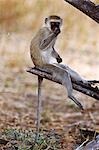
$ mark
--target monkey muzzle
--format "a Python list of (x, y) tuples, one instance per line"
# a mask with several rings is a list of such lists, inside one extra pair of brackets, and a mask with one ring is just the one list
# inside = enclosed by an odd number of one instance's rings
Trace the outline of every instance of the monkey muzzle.
[(49, 23), (51, 24), (51, 30), (55, 32), (56, 30), (60, 30), (60, 23), (58, 22), (53, 22)]

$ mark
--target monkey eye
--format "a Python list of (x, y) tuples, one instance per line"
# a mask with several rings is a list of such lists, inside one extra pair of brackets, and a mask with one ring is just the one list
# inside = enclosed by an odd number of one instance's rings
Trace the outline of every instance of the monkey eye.
[(60, 25), (60, 23), (58, 22), (51, 22), (51, 26), (54, 26), (59, 27)]
[(56, 22), (56, 26), (59, 26), (61, 24), (58, 22)]

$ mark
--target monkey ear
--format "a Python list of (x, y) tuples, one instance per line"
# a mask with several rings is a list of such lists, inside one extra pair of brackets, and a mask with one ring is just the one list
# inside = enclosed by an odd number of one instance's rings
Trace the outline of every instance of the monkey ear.
[(45, 25), (47, 23), (48, 19), (49, 18), (45, 18)]
[(62, 25), (63, 21), (64, 20), (60, 19), (60, 27)]

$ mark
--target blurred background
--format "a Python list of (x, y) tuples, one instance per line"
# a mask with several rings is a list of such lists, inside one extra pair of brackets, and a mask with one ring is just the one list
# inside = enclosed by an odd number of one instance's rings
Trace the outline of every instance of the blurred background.
[[(50, 15), (59, 15), (63, 19), (63, 23), (62, 32), (58, 39), (56, 44), (56, 48), (63, 59), (63, 63), (65, 63), (77, 71), (84, 77), (88, 79), (99, 79), (99, 25), (79, 11), (67, 3), (63, 0), (59, 1), (55, 0), (19, 0), (0, 0), (0, 94), (0, 108), (1, 112), (0, 120), (2, 123), (0, 126), (2, 128), (7, 125), (11, 125), (16, 122), (24, 126), (28, 126), (27, 122), (23, 122), (28, 118), (33, 122), (33, 116), (35, 120), (36, 93), (37, 95), (37, 79), (38, 78), (25, 72), (27, 68), (33, 66), (30, 56), (29, 51), (30, 41), (34, 35), (44, 22), (44, 18)], [(52, 117), (52, 122), (55, 118), (55, 115), (60, 115), (60, 122), (65, 111), (70, 112), (72, 104), (75, 111), (77, 111), (73, 103), (68, 99), (66, 103), (66, 96), (65, 89), (59, 85), (48, 81), (44, 81), (42, 94), (44, 110), (48, 112)], [(83, 105), (87, 108), (91, 108), (96, 101), (90, 98), (79, 93), (76, 93), (76, 96), (81, 100)], [(94, 0), (95, 3), (99, 4), (99, 0)], [(81, 114), (78, 113), (77, 115), (81, 118)], [(69, 113), (66, 117), (70, 118)], [(71, 122), (73, 122), (71, 118)]]

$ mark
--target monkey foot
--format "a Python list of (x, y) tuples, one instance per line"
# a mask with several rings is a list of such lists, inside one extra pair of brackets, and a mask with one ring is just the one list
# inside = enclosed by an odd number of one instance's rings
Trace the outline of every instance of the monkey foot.
[(89, 85), (90, 84), (94, 84), (92, 85), (99, 83), (99, 80), (88, 80)]

